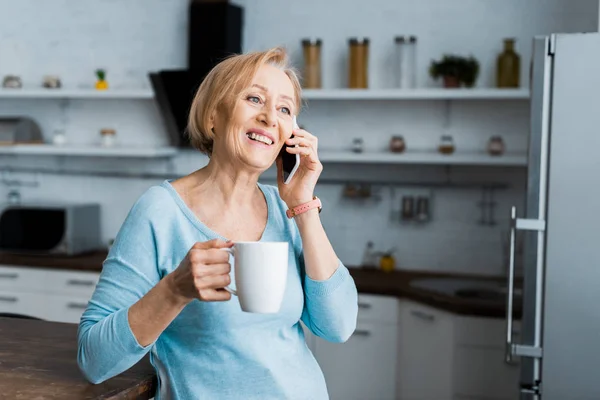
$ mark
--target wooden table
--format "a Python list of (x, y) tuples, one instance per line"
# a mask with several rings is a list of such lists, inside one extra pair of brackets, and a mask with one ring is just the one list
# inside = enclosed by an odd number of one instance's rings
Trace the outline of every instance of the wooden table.
[(31, 400), (54, 399), (109, 399), (113, 400), (130, 399), (148, 399), (153, 397), (156, 389), (155, 372), (146, 357), (132, 368), (122, 374), (97, 385), (87, 382), (79, 370), (77, 364), (77, 324), (70, 324), (9, 318), (0, 318), (0, 399), (23, 399)]

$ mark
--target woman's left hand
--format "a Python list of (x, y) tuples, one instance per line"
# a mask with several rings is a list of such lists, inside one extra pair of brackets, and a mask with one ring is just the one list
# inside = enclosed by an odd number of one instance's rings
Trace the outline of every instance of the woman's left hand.
[(278, 185), (280, 196), (286, 203), (290, 209), (291, 208), (312, 200), (316, 184), (323, 169), (323, 167), (318, 157), (318, 139), (307, 131), (302, 129), (293, 130), (294, 137), (287, 140), (286, 144), (293, 146), (298, 145), (298, 147), (288, 147), (287, 150), (290, 154), (300, 154), (300, 165), (289, 183), (284, 185), (283, 181), (282, 162), (279, 156), (276, 161), (277, 165)]

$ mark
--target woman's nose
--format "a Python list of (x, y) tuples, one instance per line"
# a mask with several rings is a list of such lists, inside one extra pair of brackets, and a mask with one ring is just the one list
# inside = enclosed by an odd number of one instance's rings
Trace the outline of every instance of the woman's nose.
[(276, 123), (276, 111), (271, 109), (268, 109), (263, 111), (259, 116), (260, 121), (266, 125), (271, 127), (275, 127)]

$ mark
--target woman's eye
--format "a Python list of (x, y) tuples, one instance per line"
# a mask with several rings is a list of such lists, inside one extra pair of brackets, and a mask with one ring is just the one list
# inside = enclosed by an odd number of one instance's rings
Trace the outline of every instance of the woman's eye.
[(248, 96), (248, 100), (257, 104), (259, 104), (261, 101), (259, 97), (255, 96)]
[(290, 109), (286, 107), (282, 107), (281, 109), (284, 113), (288, 114), (292, 114), (291, 113)]

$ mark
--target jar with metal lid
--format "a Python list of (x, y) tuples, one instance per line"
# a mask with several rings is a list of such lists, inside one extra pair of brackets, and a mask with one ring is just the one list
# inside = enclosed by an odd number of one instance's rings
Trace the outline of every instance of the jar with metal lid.
[(355, 38), (351, 38), (349, 41), (349, 71), (348, 88), (361, 88), (363, 89), (368, 88), (368, 69), (369, 47), (369, 38), (363, 38), (362, 40)]
[(304, 62), (304, 67), (302, 79), (303, 87), (313, 89), (320, 88), (322, 87), (321, 74), (322, 74), (321, 67), (321, 57), (322, 39), (303, 39), (302, 42)]
[(494, 156), (501, 155), (504, 153), (505, 149), (505, 145), (503, 140), (501, 136), (492, 136), (489, 140), (487, 149), (489, 154)]
[(442, 154), (450, 154), (454, 153), (455, 149), (455, 145), (452, 136), (448, 135), (444, 135), (440, 137), (440, 142), (438, 146), (438, 151)]
[(116, 130), (108, 128), (105, 128), (100, 130), (101, 138), (101, 143), (103, 147), (113, 147), (116, 141)]

